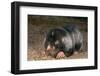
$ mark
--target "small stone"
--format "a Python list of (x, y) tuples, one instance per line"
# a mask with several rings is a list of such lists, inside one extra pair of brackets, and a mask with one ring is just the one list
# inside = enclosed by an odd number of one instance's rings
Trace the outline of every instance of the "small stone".
[(77, 52), (76, 50), (74, 53), (75, 55), (79, 53)]

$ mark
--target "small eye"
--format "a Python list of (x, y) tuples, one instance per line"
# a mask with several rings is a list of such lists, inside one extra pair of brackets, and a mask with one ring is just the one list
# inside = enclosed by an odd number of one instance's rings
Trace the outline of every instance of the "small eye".
[(56, 42), (55, 40), (55, 45), (60, 43), (59, 42), (58, 39)]

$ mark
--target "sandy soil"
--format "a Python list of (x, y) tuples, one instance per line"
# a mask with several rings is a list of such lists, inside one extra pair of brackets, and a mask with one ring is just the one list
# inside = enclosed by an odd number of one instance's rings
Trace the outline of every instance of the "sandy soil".
[(83, 52), (75, 54), (71, 55), (73, 56), (68, 57), (58, 58), (54, 58), (50, 56), (47, 56), (41, 53), (43, 52), (39, 51), (41, 52), (29, 51), (28, 54), (28, 59), (29, 61), (36, 60), (49, 60), (62, 59), (80, 59), (87, 58), (88, 54), (87, 56), (87, 52)]

